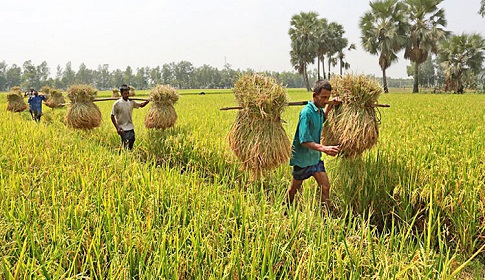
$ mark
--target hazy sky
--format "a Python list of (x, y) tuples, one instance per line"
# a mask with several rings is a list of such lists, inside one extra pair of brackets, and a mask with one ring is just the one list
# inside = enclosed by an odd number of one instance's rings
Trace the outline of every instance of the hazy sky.
[[(206, 64), (222, 69), (226, 60), (235, 70), (251, 68), (255, 70), (292, 71), (289, 55), (290, 43), (288, 32), (292, 15), (315, 10), (321, 17), (343, 24), (350, 43), (356, 44), (357, 50), (347, 52), (347, 58), (353, 73), (381, 75), (377, 57), (366, 53), (361, 46), (358, 24), (361, 16), (370, 9), (368, 0), (208, 0), (204, 1), (174, 0), (64, 0), (0, 0), (1, 13), (0, 20), (0, 61), (21, 66), (25, 60), (31, 60), (36, 66), (45, 60), (51, 69), (51, 75), (55, 75), (57, 65), (64, 67), (68, 60), (72, 62), (73, 69), (77, 71), (80, 63), (84, 62), (88, 68), (93, 69), (102, 64), (109, 64), (110, 70), (124, 69), (129, 65), (134, 68), (147, 66), (154, 67), (172, 62), (189, 61), (196, 67)], [(478, 14), (480, 0), (446, 0), (439, 6), (445, 9), (448, 22), (447, 29), (457, 34), (477, 32), (485, 38), (485, 19)], [(406, 66), (410, 63), (400, 55), (400, 61), (388, 68), (387, 75), (391, 77), (406, 77)]]

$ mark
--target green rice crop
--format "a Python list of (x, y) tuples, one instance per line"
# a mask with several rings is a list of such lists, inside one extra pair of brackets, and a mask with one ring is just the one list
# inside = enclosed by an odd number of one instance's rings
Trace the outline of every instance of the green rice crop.
[[(485, 243), (485, 95), (384, 94), (378, 102), (390, 104), (390, 108), (380, 109), (381, 125), (378, 145), (353, 161), (323, 156), (332, 185), (331, 196), (335, 209), (327, 214), (319, 209), (316, 183), (311, 179), (305, 182), (296, 207), (283, 216), (285, 193), (291, 179), (291, 168), (285, 164), (258, 181), (252, 182), (249, 175), (239, 171), (238, 162), (229, 147), (226, 137), (237, 111), (220, 111), (219, 108), (238, 104), (231, 91), (207, 91), (205, 95), (192, 94), (193, 91), (180, 91), (180, 98), (175, 106), (178, 116), (176, 126), (162, 131), (147, 130), (142, 125), (148, 108), (134, 109), (133, 116), (137, 140), (133, 151), (125, 151), (109, 119), (113, 101), (97, 102), (103, 117), (102, 125), (90, 131), (69, 129), (64, 123), (65, 109), (45, 109), (40, 123), (31, 122), (28, 112), (14, 113), (6, 111), (6, 93), (0, 93), (0, 130), (2, 134), (0, 149), (0, 274), (2, 279), (128, 279), (316, 279), (483, 279), (485, 275), (485, 257), (482, 251)], [(300, 107), (288, 107), (282, 115), (284, 128), (291, 139), (296, 128)], [(289, 90), (290, 101), (310, 100), (312, 94), (299, 90)], [(149, 92), (139, 90), (136, 97), (146, 97)], [(111, 91), (98, 93), (98, 97), (111, 96)]]

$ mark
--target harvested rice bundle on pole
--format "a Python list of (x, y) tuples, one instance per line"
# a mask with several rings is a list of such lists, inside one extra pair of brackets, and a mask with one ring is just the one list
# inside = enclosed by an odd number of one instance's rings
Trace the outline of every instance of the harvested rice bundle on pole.
[(130, 90), (129, 91), (129, 97), (132, 97), (136, 95), (135, 92), (135, 88), (133, 86), (129, 86)]
[(339, 96), (342, 101), (342, 105), (336, 105), (334, 109), (330, 111), (324, 124), (322, 135), (324, 145), (335, 145), (340, 144), (341, 156), (348, 158), (355, 158), (360, 155), (366, 150), (371, 148), (377, 144), (379, 132), (378, 128), (380, 121), (377, 116), (376, 109), (373, 105), (377, 104), (378, 98), (383, 91), (380, 85), (375, 81), (364, 76), (347, 75), (342, 77), (338, 76), (334, 76), (330, 81), (334, 89), (333, 96)]
[(120, 92), (118, 88), (114, 88), (112, 91), (112, 97), (120, 97), (119, 91)]
[(97, 94), (97, 90), (91, 86), (87, 85), (72, 85), (67, 91), (68, 96), (71, 101), (71, 105), (67, 108), (66, 121), (68, 126), (78, 129), (92, 129), (99, 126), (102, 120), (102, 115), (97, 105), (94, 104), (93, 101)]
[(47, 98), (45, 102), (45, 105), (51, 108), (59, 108), (64, 106), (65, 102), (65, 100), (61, 91), (57, 89), (49, 89), (49, 93), (46, 93)]
[(147, 112), (144, 123), (146, 128), (151, 129), (163, 129), (171, 127), (174, 125), (177, 119), (177, 115), (174, 106), (173, 106), (179, 98), (179, 96), (175, 88), (168, 85), (158, 85), (151, 90), (148, 96), (152, 103), (152, 105)]
[(257, 179), (265, 173), (277, 167), (283, 163), (288, 162), (291, 154), (291, 143), (282, 125), (281, 115), (287, 104), (288, 100), (286, 89), (282, 86), (276, 83), (275, 79), (259, 74), (243, 75), (236, 83), (233, 90), (236, 98), (242, 109), (238, 111), (236, 118), (232, 126), (228, 136), (229, 143), (231, 148), (242, 164), (242, 169), (246, 171), (251, 171), (254, 179)]
[(41, 91), (47, 98), (49, 94), (51, 90), (52, 89), (48, 86), (44, 86), (40, 89), (40, 93)]
[(20, 87), (16, 86), (11, 88), (9, 93), (7, 95), (7, 111), (16, 112), (21, 112), (27, 109), (28, 107), (23, 98), (22, 92)]

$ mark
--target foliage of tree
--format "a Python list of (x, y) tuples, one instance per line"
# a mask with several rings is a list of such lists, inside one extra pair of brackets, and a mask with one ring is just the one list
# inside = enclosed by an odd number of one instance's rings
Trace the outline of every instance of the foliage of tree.
[(408, 39), (405, 50), (404, 57), (411, 60), (414, 64), (415, 68), (413, 77), (414, 77), (413, 93), (417, 93), (419, 90), (418, 84), (419, 78), (419, 65), (427, 60), (430, 52), (437, 54), (439, 41), (447, 36), (448, 32), (443, 29), (447, 24), (444, 10), (437, 7), (443, 0), (405, 0), (405, 2), (408, 6), (407, 10), (408, 18), (410, 26)]
[(405, 35), (408, 28), (405, 15), (406, 5), (400, 1), (396, 0), (384, 0), (382, 1), (370, 2), (371, 10), (365, 13), (361, 18), (359, 24), (361, 31), (362, 47), (368, 52), (375, 55), (379, 55), (379, 65), (382, 71), (384, 92), (388, 92), (386, 73), (386, 69), (394, 62), (398, 60), (397, 53), (404, 48), (407, 39)]
[(306, 87), (308, 91), (311, 91), (307, 71), (308, 64), (313, 64), (318, 47), (317, 38), (317, 29), (314, 27), (319, 25), (318, 13), (314, 12), (302, 12), (299, 14), (293, 15), (290, 21), (290, 26), (289, 33), (291, 41), (290, 61), (294, 68), (299, 73), (303, 75)]
[(454, 35), (448, 40), (441, 40), (439, 59), (445, 76), (445, 89), (458, 93), (464, 93), (464, 89), (467, 83), (472, 83), (480, 73), (485, 56), (485, 39), (478, 34), (464, 34), (460, 35)]
[(479, 10), (479, 14), (483, 17), (485, 17), (485, 0), (481, 0), (480, 8)]

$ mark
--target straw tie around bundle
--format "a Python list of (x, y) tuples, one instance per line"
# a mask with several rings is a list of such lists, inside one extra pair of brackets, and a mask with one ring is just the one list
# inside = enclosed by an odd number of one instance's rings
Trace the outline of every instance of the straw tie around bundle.
[(97, 94), (97, 90), (91, 86), (87, 85), (73, 85), (67, 90), (67, 94), (71, 102), (71, 103), (67, 110), (66, 119), (67, 125), (74, 128), (79, 129), (92, 129), (99, 126), (102, 120), (102, 115), (97, 105), (94, 104), (93, 101)]
[(168, 85), (158, 85), (149, 92), (149, 98), (152, 104), (147, 112), (144, 123), (146, 128), (151, 129), (163, 129), (171, 127), (174, 125), (177, 119), (177, 115), (175, 110), (174, 105), (179, 98), (179, 96), (175, 88)]
[(288, 100), (285, 88), (278, 84), (273, 78), (258, 74), (249, 74), (241, 77), (236, 83), (233, 89), (236, 98), (242, 109), (238, 111), (236, 118), (232, 126), (228, 136), (229, 143), (231, 148), (241, 163), (243, 171), (251, 171), (254, 178), (258, 178), (265, 173), (288, 161), (291, 154), (291, 144), (281, 123), (281, 114), (286, 106)]

